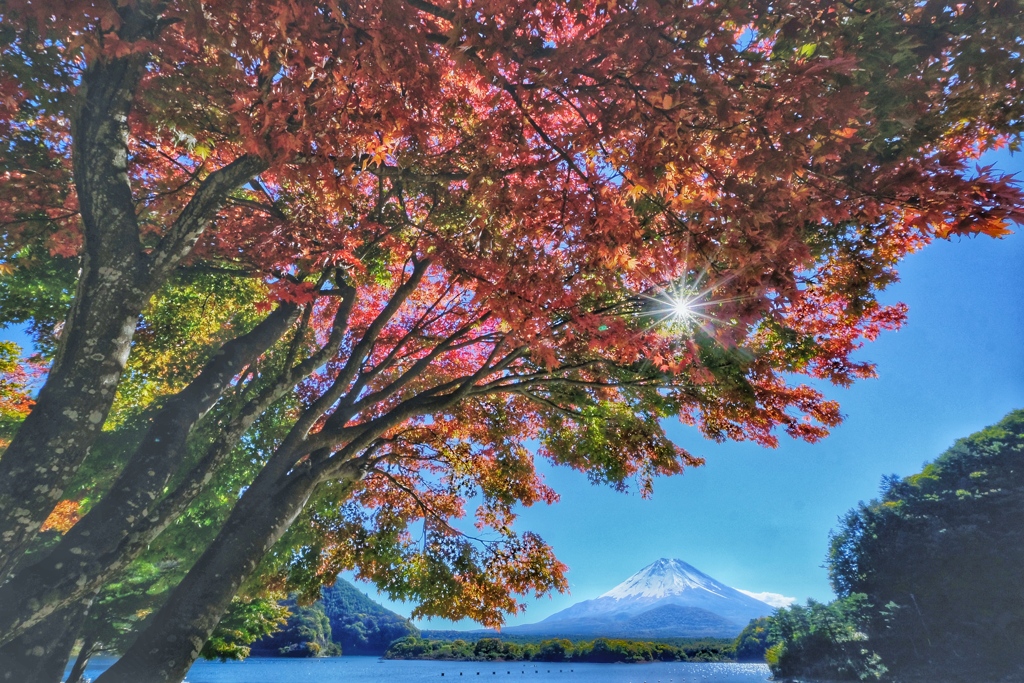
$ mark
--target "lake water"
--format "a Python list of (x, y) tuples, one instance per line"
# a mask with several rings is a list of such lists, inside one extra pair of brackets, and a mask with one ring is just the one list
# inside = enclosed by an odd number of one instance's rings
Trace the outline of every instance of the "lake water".
[[(197, 662), (187, 676), (187, 683), (416, 683), (428, 681), (441, 683), (455, 681), (459, 683), (531, 683), (764, 683), (770, 676), (767, 666), (760, 664), (710, 663), (586, 664), (567, 664), (540, 662), (493, 662), (387, 661), (372, 657), (351, 657), (308, 659), (265, 659), (255, 658), (240, 662)], [(114, 662), (114, 658), (94, 658), (87, 669), (86, 677), (94, 678)]]

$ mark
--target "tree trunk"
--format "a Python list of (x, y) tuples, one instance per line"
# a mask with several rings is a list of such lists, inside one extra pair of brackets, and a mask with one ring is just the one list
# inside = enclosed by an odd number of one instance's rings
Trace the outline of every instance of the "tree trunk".
[[(128, 121), (138, 84), (150, 56), (144, 52), (135, 52), (123, 58), (98, 58), (88, 64), (82, 77), (72, 123), (73, 174), (81, 213), (84, 242), (81, 276), (52, 370), (32, 410), (0, 460), (0, 583), (4, 580), (63, 493), (63, 489), (85, 459), (109, 413), (129, 352), (139, 315), (151, 296), (167, 279), (220, 208), (228, 194), (267, 167), (260, 158), (246, 154), (206, 177), (150, 255), (145, 254), (140, 243), (135, 203), (128, 176)], [(122, 22), (117, 34), (126, 42), (155, 37), (166, 2), (139, 0), (119, 8)]]
[[(128, 177), (128, 119), (136, 90), (149, 55), (137, 53), (116, 59), (95, 59), (83, 73), (72, 129), (73, 172), (80, 208), (84, 241), (81, 274), (72, 308), (63, 331), (56, 360), (31, 412), (14, 437), (0, 463), (0, 582), (20, 557), (28, 543), (61, 496), (65, 485), (86, 457), (110, 409), (129, 353), (139, 314), (154, 289), (145, 276), (145, 258), (141, 250), (134, 201)], [(124, 13), (120, 37), (126, 40), (153, 37), (157, 29), (157, 10), (142, 1), (132, 10)]]
[(225, 344), (192, 383), (170, 399), (154, 418), (151, 426), (112, 488), (83, 519), (68, 531), (55, 548), (39, 561), (20, 570), (0, 591), (0, 643), (5, 642), (61, 606), (98, 589), (105, 580), (137, 556), (154, 534), (146, 534), (125, 546), (126, 540), (139, 527), (157, 528), (149, 518), (167, 483), (185, 458), (187, 437), (200, 418), (214, 405), (233, 378), (277, 341), (294, 321), (297, 308), (291, 304), (283, 304), (250, 332)]
[(294, 472), (281, 482), (259, 477), (240, 499), (217, 537), (173, 592), (150, 624), (121, 658), (97, 679), (97, 683), (179, 683), (187, 673), (241, 585), (255, 570), (262, 557), (290, 526), (316, 487), (317, 481), (303, 474)]
[(84, 674), (89, 661), (95, 653), (98, 643), (92, 637), (87, 637), (84, 642), (65, 682), (66, 683), (84, 683)]
[(0, 565), (0, 580), (14, 563), (61, 496), (67, 481), (77, 470), (95, 440), (114, 400), (115, 392), (127, 360), (138, 317), (150, 294), (142, 285), (143, 264), (133, 200), (127, 177), (127, 117), (134, 91), (146, 62), (143, 55), (92, 64), (83, 76), (81, 109), (74, 123), (74, 175), (80, 201), (85, 240), (81, 274), (73, 305), (63, 331), (58, 356), (29, 416), (25, 419), (0, 462), (0, 546), (4, 550)]
[(88, 603), (77, 602), (56, 612), (17, 638), (0, 648), (0, 680), (22, 683), (59, 683), (63, 678), (64, 670), (87, 612)]

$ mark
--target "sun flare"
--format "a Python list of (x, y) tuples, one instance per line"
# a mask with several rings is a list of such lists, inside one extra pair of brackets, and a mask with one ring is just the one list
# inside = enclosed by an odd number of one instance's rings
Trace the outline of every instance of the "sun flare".
[(672, 301), (670, 305), (671, 317), (674, 321), (681, 322), (686, 322), (691, 320), (695, 317), (696, 313), (694, 306), (694, 302), (688, 299), (680, 298)]

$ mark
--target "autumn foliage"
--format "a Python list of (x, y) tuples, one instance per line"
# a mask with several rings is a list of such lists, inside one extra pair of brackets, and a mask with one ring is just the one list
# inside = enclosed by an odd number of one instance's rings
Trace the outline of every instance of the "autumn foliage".
[[(255, 11), (247, 1), (5, 2), (0, 10), (0, 207), (7, 300), (28, 302), (8, 319), (36, 320), (39, 342), (59, 350), (35, 415), (53, 415), (61, 453), (30, 417), (0, 464), (14, 473), (45, 456), (55, 464), (30, 503), (0, 490), (0, 529), (19, 558), (66, 487), (86, 493), (104, 513), (84, 514), (49, 558), (33, 566), (40, 593), (0, 614), (4, 638), (26, 637), (90, 590), (99, 590), (202, 505), (217, 522), (198, 533), (179, 594), (206, 596), (203, 606), (172, 598), (104, 681), (146, 676), (143, 649), (208, 637), (236, 590), (309, 590), (351, 567), (397, 597), (416, 599), (421, 613), (495, 624), (523, 607), (518, 596), (565, 588), (564, 568), (541, 538), (514, 528), (517, 508), (556, 499), (533, 468), (537, 457), (581, 470), (595, 481), (650, 494), (654, 479), (703, 462), (666, 438), (661, 420), (676, 417), (709, 437), (776, 446), (779, 433), (815, 442), (841, 421), (839, 407), (806, 379), (845, 386), (874, 372), (854, 351), (904, 320), (904, 306), (879, 304), (876, 294), (896, 279), (899, 260), (936, 238), (982, 234), (998, 238), (1024, 217), (1024, 197), (1012, 180), (974, 164), (982, 152), (1019, 140), (1024, 104), (1016, 94), (1022, 68), (1015, 21), (1024, 11), (1018, 0), (990, 2), (614, 2), (272, 1)], [(61, 296), (27, 295), (35, 273), (68, 262)], [(146, 424), (140, 447), (88, 451), (108, 431)], [(57, 569), (63, 546), (92, 572), (76, 585)], [(91, 384), (108, 388), (85, 397), (58, 388)], [(480, 533), (471, 536), (457, 520), (472, 516)]]
[(65, 533), (78, 521), (79, 517), (80, 503), (76, 501), (62, 500), (54, 509), (40, 527), (41, 532), (52, 530)]
[(39, 376), (39, 369), (21, 358), (21, 350), (17, 345), (10, 342), (0, 342), (0, 449), (4, 448), (9, 442), (10, 435), (16, 430), (17, 426), (31, 410), (34, 402), (30, 396), (32, 380)]

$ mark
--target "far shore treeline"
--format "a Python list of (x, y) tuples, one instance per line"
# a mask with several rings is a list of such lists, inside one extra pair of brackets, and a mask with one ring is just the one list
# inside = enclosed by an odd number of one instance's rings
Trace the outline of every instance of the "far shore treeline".
[(495, 637), (479, 638), (475, 642), (461, 639), (450, 640), (428, 639), (412, 636), (395, 641), (384, 655), (385, 659), (409, 659), (473, 661), (521, 661), (603, 663), (674, 662), (678, 661), (705, 662), (736, 661), (735, 641), (728, 639), (708, 638), (692, 639), (674, 639), (670, 641), (642, 641), (604, 638), (574, 641), (564, 638), (558, 638), (521, 642)]

